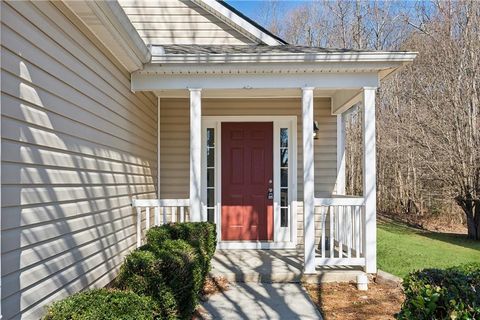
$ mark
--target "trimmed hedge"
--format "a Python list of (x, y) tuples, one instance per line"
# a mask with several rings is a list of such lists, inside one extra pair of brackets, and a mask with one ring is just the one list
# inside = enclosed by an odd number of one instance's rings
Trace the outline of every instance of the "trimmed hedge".
[(97, 289), (81, 292), (73, 295), (63, 300), (54, 303), (48, 310), (47, 315), (43, 318), (46, 320), (63, 320), (67, 319), (76, 320), (111, 320), (115, 319), (130, 320), (148, 320), (156, 318), (158, 308), (152, 299), (146, 296), (141, 296), (129, 291), (123, 291), (107, 289)]
[(414, 272), (405, 277), (403, 284), (406, 299), (402, 306), (401, 310), (397, 317), (399, 319), (416, 319), (420, 320), (435, 319), (480, 319), (480, 263), (476, 263), (445, 269), (426, 269)]
[(151, 296), (160, 307), (162, 319), (190, 319), (198, 302), (198, 297), (206, 276), (210, 269), (210, 262), (216, 248), (216, 238), (215, 225), (207, 222), (185, 223), (169, 224), (151, 228), (146, 234), (147, 244), (128, 255), (115, 283), (118, 288), (131, 290), (139, 294)]
[(115, 286), (120, 289), (129, 290), (141, 295), (145, 295), (151, 297), (156, 303), (159, 309), (159, 313), (162, 319), (177, 319), (177, 303), (174, 294), (166, 282), (161, 262), (154, 253), (147, 251), (143, 247), (134, 251), (127, 256), (118, 276), (115, 281)]
[(207, 222), (199, 222), (195, 223), (184, 223), (168, 224), (152, 228), (147, 232), (146, 236), (148, 246), (151, 246), (154, 251), (159, 247), (162, 247), (163, 242), (168, 239), (178, 240), (180, 239), (185, 241), (195, 248), (200, 260), (200, 264), (202, 268), (202, 274), (204, 278), (207, 276), (210, 270), (210, 262), (215, 252), (216, 244), (216, 229), (215, 224)]
[(146, 234), (147, 243), (142, 247), (130, 253), (125, 259), (114, 285), (119, 290), (99, 289), (82, 292), (55, 303), (49, 308), (45, 320), (102, 320), (119, 319), (128, 320), (138, 319), (142, 320), (153, 319), (191, 319), (193, 313), (198, 302), (199, 295), (206, 277), (210, 269), (210, 263), (216, 248), (216, 229), (214, 224), (206, 222), (198, 223), (184, 223), (170, 224), (152, 228)]

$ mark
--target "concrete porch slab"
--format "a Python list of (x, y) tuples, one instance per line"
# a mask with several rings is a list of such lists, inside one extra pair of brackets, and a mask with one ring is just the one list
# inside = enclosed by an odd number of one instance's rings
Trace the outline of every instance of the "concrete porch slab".
[(358, 274), (364, 273), (362, 269), (351, 267), (329, 267), (317, 268), (317, 273), (310, 275), (303, 275), (303, 252), (300, 250), (217, 250), (212, 261), (212, 269), (210, 273), (213, 276), (223, 276), (230, 282), (251, 282), (274, 283), (297, 283), (302, 282), (315, 283), (338, 282), (355, 282)]

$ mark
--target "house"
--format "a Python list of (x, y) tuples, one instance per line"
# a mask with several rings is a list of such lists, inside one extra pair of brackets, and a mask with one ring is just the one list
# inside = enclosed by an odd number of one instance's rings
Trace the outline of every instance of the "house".
[[(217, 224), (219, 249), (280, 249), (302, 248), (304, 255), (304, 273), (314, 273), (317, 266), (359, 265), (368, 273), (376, 273), (375, 128), (375, 92), (381, 81), (415, 58), (415, 54), (407, 52), (368, 52), (291, 46), (226, 4), (210, 0), (141, 0), (99, 1), (78, 0), (74, 1), (1, 1), (1, 251), (1, 290), (3, 319), (37, 319), (43, 314), (45, 305), (85, 288), (102, 287), (113, 280), (125, 255), (141, 243), (145, 230), (152, 225), (174, 221), (212, 221)], [(354, 105), (363, 109), (363, 197), (345, 196), (344, 116)]]

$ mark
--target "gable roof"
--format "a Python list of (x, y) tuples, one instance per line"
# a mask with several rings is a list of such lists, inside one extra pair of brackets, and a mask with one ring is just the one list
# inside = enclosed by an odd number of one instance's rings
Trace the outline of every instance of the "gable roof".
[(210, 0), (191, 0), (195, 3), (213, 14), (238, 31), (247, 36), (255, 38), (258, 43), (269, 45), (280, 45), (287, 44), (287, 42), (273, 34), (245, 15), (228, 4), (224, 1)]

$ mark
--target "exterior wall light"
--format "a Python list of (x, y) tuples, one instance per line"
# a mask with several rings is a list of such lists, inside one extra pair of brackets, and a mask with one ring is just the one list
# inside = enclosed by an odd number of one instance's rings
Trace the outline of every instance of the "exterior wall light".
[(315, 140), (318, 140), (319, 139), (318, 135), (319, 129), (318, 123), (319, 122), (315, 121), (313, 123), (313, 136)]

